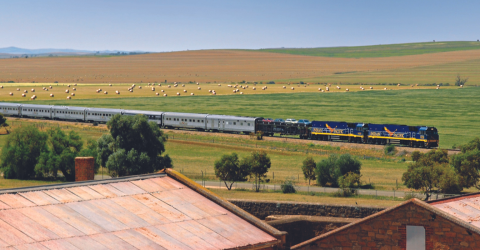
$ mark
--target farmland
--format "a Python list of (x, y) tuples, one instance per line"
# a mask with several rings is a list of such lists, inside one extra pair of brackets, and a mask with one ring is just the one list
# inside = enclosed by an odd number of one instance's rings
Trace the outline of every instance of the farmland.
[[(346, 47), (339, 57), (328, 57), (240, 50), (213, 50), (187, 51), (126, 56), (98, 57), (93, 56), (71, 57), (18, 58), (0, 60), (0, 82), (31, 83), (117, 83), (178, 82), (225, 83), (245, 81), (250, 82), (265, 82), (274, 81), (283, 83), (305, 81), (319, 82), (376, 84), (381, 83), (425, 84), (453, 82), (457, 73), (470, 77), (469, 84), (480, 84), (480, 77), (477, 70), (480, 66), (480, 50), (476, 46), (460, 45), (449, 48), (421, 49), (406, 45), (412, 52), (386, 57), (376, 54), (371, 51), (382, 51), (382, 46), (354, 48)], [(355, 58), (361, 53), (373, 53), (361, 58)], [(422, 47), (436, 46), (426, 44)], [(390, 50), (395, 51), (393, 44)]]

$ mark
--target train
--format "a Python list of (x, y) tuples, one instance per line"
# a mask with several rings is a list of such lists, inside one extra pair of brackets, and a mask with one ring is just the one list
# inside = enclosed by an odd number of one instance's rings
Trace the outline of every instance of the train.
[(154, 122), (161, 128), (174, 129), (186, 129), (202, 131), (253, 134), (261, 134), (267, 136), (278, 134), (282, 136), (297, 136), (302, 139), (329, 141), (340, 141), (352, 143), (377, 144), (381, 145), (394, 144), (412, 147), (422, 147), (426, 148), (439, 147), (439, 136), (436, 128), (429, 126), (412, 126), (393, 124), (355, 123), (332, 121), (313, 121), (308, 125), (295, 123), (275, 122), (266, 120), (262, 117), (253, 117), (207, 114), (170, 112), (115, 109), (66, 106), (44, 105), (10, 103), (0, 102), (0, 112), (7, 116), (12, 116), (39, 119), (74, 121), (94, 123), (106, 123), (115, 115), (145, 115), (149, 121)]

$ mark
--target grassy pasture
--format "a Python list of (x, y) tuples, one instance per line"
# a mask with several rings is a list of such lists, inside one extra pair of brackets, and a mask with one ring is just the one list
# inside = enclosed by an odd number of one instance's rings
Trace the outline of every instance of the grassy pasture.
[(385, 57), (397, 56), (414, 55), (432, 53), (447, 52), (452, 51), (475, 50), (480, 49), (480, 42), (454, 41), (456, 42), (437, 42), (415, 43), (398, 44), (376, 45), (366, 46), (344, 47), (309, 48), (283, 48), (261, 49), (256, 51), (267, 52), (280, 53), (300, 55), (330, 57), (353, 58)]
[[(450, 148), (454, 145), (464, 144), (476, 136), (480, 136), (480, 118), (479, 114), (480, 106), (478, 99), (480, 88), (474, 87), (442, 87), (437, 90), (434, 86), (423, 89), (413, 89), (409, 86), (404, 87), (386, 86), (388, 88), (402, 88), (402, 90), (354, 91), (359, 90), (359, 86), (348, 86), (352, 92), (344, 92), (343, 88), (335, 93), (318, 93), (319, 84), (306, 87), (299, 87), (294, 91), (287, 89), (283, 89), (281, 85), (269, 85), (266, 91), (258, 90), (254, 91), (249, 88), (245, 93), (253, 92), (262, 94), (233, 94), (223, 95), (219, 94), (233, 90), (223, 85), (221, 87), (213, 86), (219, 95), (215, 96), (206, 95), (158, 97), (149, 89), (135, 90), (132, 96), (124, 92), (120, 95), (115, 95), (110, 90), (108, 95), (98, 94), (93, 91), (96, 87), (84, 90), (78, 85), (77, 96), (70, 100), (65, 99), (66, 93), (55, 98), (44, 97), (40, 95), (41, 89), (37, 91), (39, 97), (37, 101), (30, 101), (26, 98), (17, 97), (21, 91), (15, 92), (14, 97), (9, 97), (5, 86), (2, 90), (1, 101), (23, 101), (28, 103), (81, 106), (179, 112), (203, 113), (233, 115), (304, 119), (375, 123), (383, 123), (434, 126), (438, 128), (440, 136), (440, 146), (444, 148)], [(203, 93), (208, 92), (206, 85), (201, 85)], [(81, 91), (85, 91), (86, 99), (82, 99)], [(41, 94), (47, 95), (50, 91)], [(296, 93), (300, 91), (307, 91), (302, 93)], [(190, 87), (196, 88), (197, 84)], [(111, 87), (101, 87), (106, 89)]]
[[(320, 57), (252, 51), (228, 50), (214, 50), (161, 53), (115, 57), (85, 57), (28, 58), (0, 59), (0, 81), (5, 83), (11, 81), (18, 82), (52, 83), (56, 81), (63, 83), (123, 83), (172, 82), (198, 82), (225, 83), (245, 81), (252, 82), (259, 81), (296, 82), (312, 79), (316, 82), (325, 82), (332, 77), (332, 82), (340, 82), (344, 76), (355, 74), (375, 74), (385, 72), (389, 73), (373, 83), (383, 82), (387, 79), (401, 83), (405, 78), (396, 78), (396, 70), (404, 70), (408, 73), (410, 69), (421, 67), (458, 63), (480, 59), (480, 49), (425, 54), (388, 57), (352, 58)], [(464, 73), (461, 66), (458, 71), (453, 74), (444, 74), (439, 82), (452, 82), (457, 72)], [(432, 83), (429, 77), (425, 78), (420, 77), (418, 83)], [(480, 84), (480, 78), (471, 77), (470, 82), (474, 84)], [(480, 67), (479, 62), (475, 60), (472, 67)], [(350, 78), (349, 82), (360, 82), (354, 78)], [(414, 76), (411, 81), (416, 81)]]

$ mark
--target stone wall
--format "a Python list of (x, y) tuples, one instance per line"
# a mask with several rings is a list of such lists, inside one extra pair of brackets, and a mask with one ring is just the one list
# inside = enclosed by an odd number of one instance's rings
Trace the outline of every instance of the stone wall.
[(258, 218), (263, 220), (270, 215), (298, 215), (321, 216), (335, 217), (352, 218), (362, 218), (376, 213), (385, 209), (385, 208), (368, 207), (358, 206), (325, 205), (313, 203), (289, 202), (260, 201), (244, 200), (228, 200), (232, 203)]
[(426, 250), (441, 249), (479, 249), (480, 245), (480, 235), (458, 224), (454, 223), (423, 207), (413, 203), (409, 203), (405, 205), (379, 214), (375, 217), (350, 225), (338, 231), (334, 231), (304, 242), (291, 248), (294, 249), (311, 250), (318, 249), (333, 249), (337, 250), (354, 249), (378, 249), (401, 250), (406, 249), (406, 225), (425, 227), (425, 238)]

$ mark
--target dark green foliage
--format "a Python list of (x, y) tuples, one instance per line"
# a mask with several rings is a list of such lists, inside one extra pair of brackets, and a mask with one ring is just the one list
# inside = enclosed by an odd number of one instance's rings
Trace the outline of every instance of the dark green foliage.
[(337, 155), (330, 155), (327, 159), (323, 160), (317, 164), (315, 172), (317, 176), (318, 183), (323, 186), (329, 184), (334, 187), (338, 187), (338, 178), (350, 172), (360, 175), (361, 163), (358, 159), (354, 158), (349, 154), (344, 154), (339, 156)]
[(358, 188), (360, 185), (360, 181), (361, 175), (356, 173), (349, 172), (343, 176), (340, 176), (337, 181), (339, 185), (340, 189), (337, 195), (338, 196), (345, 197), (349, 197), (356, 194), (356, 192), (355, 188)]
[(303, 162), (302, 167), (302, 171), (306, 180), (308, 180), (309, 186), (311, 180), (316, 180), (315, 173), (316, 164), (312, 157), (307, 157)]
[(281, 187), (282, 193), (286, 194), (287, 193), (296, 193), (295, 182), (294, 183), (295, 178), (293, 177), (287, 177), (283, 183), (282, 182)]
[(148, 122), (147, 117), (143, 115), (129, 116), (116, 115), (106, 124), (110, 130), (110, 134), (104, 135), (98, 139), (98, 159), (100, 164), (108, 168), (112, 176), (120, 176), (150, 173), (166, 168), (172, 167), (172, 162), (168, 155), (160, 156), (165, 151), (164, 144), (167, 139), (157, 125), (153, 122)]
[(215, 161), (214, 170), (215, 168), (215, 175), (220, 178), (220, 180), (224, 181), (225, 185), (229, 191), (231, 189), (233, 184), (237, 181), (246, 181), (248, 176), (250, 175), (250, 170), (248, 165), (244, 164), (240, 165), (237, 153), (233, 153), (230, 155), (223, 155), (220, 160)]
[(78, 157), (94, 157), (96, 161), (95, 160), (94, 166), (95, 172), (98, 172), (100, 165), (98, 160), (97, 159), (98, 154), (97, 149), (98, 145), (96, 140), (91, 139), (87, 141), (87, 145), (86, 148), (84, 148), (79, 152)]
[(7, 122), (7, 120), (1, 112), (0, 114), (0, 127), (1, 127), (5, 128), (5, 129), (7, 133), (8, 134), (9, 134), (9, 130), (7, 128), (9, 125)]
[(460, 182), (464, 187), (468, 188), (474, 186), (478, 189), (480, 189), (480, 185), (478, 184), (480, 177), (480, 138), (477, 137), (468, 143), (459, 147), (461, 148), (461, 153), (452, 156), (450, 162), (452, 166), (456, 171), (459, 175)]
[(416, 150), (417, 151), (413, 151), (411, 155), (412, 161), (416, 161), (415, 162), (419, 160), (422, 156), (423, 154), (420, 152)]
[(468, 80), (468, 78), (462, 78), (460, 74), (457, 74), (455, 81), (455, 86), (458, 86), (465, 85)]
[(449, 164), (448, 152), (445, 150), (436, 149), (438, 150), (432, 150), (425, 154), (420, 154), (416, 161), (408, 166), (408, 170), (402, 175), (402, 180), (406, 186), (417, 190), (421, 189), (426, 195), (426, 200), (428, 200), (432, 192), (437, 191), (453, 193), (458, 193), (463, 189), (458, 175)]
[(250, 177), (254, 179), (254, 184), (256, 192), (259, 192), (261, 183), (271, 181), (268, 179), (266, 179), (266, 174), (271, 166), (271, 162), (265, 151), (261, 151), (259, 152), (252, 152), (251, 156), (246, 157), (242, 160), (240, 164), (240, 168), (250, 169)]
[(396, 149), (395, 145), (391, 144), (387, 145), (386, 145), (384, 149), (385, 156), (386, 155), (394, 155), (396, 151)]
[(17, 129), (7, 138), (6, 143), (2, 150), (0, 169), (4, 174), (4, 178), (11, 179), (15, 178), (18, 179), (30, 179), (35, 177), (35, 166), (41, 154), (48, 152), (47, 143), (48, 135), (45, 133), (32, 126), (25, 126)]
[(78, 134), (74, 131), (70, 131), (68, 135), (63, 132), (60, 128), (53, 128), (47, 132), (48, 136), (48, 144), (49, 150), (42, 153), (38, 160), (38, 162), (35, 166), (35, 172), (38, 177), (47, 177), (51, 176), (55, 178), (60, 170), (67, 181), (75, 181), (75, 159), (83, 148), (83, 142)]

